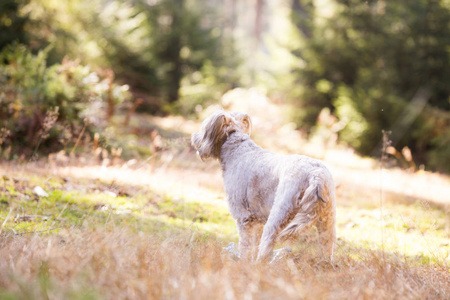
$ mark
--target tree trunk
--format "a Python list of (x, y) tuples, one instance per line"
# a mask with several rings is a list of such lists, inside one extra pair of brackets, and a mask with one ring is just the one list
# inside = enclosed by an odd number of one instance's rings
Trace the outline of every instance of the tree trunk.
[(256, 0), (255, 14), (254, 33), (254, 50), (257, 51), (260, 44), (262, 29), (262, 22), (263, 12), (264, 0)]
[(180, 52), (183, 45), (181, 40), (182, 34), (182, 28), (183, 24), (182, 19), (184, 12), (184, 0), (175, 0), (174, 2), (176, 6), (174, 9), (172, 17), (172, 28), (171, 33), (170, 40), (167, 51), (170, 53), (169, 62), (173, 64), (171, 69), (168, 73), (169, 86), (168, 95), (168, 99), (169, 103), (173, 103), (179, 100), (179, 90), (181, 85), (182, 73), (182, 60), (180, 56)]
[(293, 19), (296, 26), (302, 33), (304, 37), (309, 39), (312, 35), (311, 30), (311, 15), (307, 8), (308, 5), (313, 7), (313, 3), (311, 1), (299, 0), (292, 0), (292, 14), (294, 14), (295, 15), (291, 18)]

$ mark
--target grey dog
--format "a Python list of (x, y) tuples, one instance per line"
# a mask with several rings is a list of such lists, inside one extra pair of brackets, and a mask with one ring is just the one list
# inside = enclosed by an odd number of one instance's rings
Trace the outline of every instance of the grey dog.
[(221, 110), (213, 114), (203, 121), (201, 131), (192, 134), (191, 141), (201, 159), (215, 158), (219, 160), (222, 168), (225, 192), (229, 210), (237, 225), (239, 236), (239, 251), (241, 259), (263, 261), (270, 259), (275, 243), (298, 235), (315, 225), (318, 230), (321, 253), (327, 258), (332, 259), (336, 239), (335, 218), (335, 184), (329, 171), (321, 161), (300, 155), (283, 155), (271, 153), (257, 145), (250, 137), (252, 126), (251, 119), (247, 114), (236, 112), (228, 112)]

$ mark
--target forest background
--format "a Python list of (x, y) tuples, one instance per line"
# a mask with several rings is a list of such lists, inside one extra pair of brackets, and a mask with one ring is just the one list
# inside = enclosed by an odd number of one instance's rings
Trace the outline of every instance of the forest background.
[(450, 173), (450, 49), (450, 2), (445, 0), (435, 1), (368, 1), (336, 0), (296, 1), (179, 0), (87, 1), (1, 0), (0, 5), (0, 127), (1, 157), (5, 159), (27, 159), (34, 154), (55, 152), (73, 145), (83, 129), (93, 138), (96, 132), (103, 136), (109, 120), (117, 109), (133, 109), (155, 115), (180, 114), (192, 118), (212, 104), (216, 104), (226, 92), (236, 88), (254, 88), (277, 103), (288, 103), (292, 105), (285, 122), (293, 121), (301, 132), (308, 136), (317, 133), (324, 124), (340, 143), (352, 147), (362, 155), (379, 156), (383, 130), (391, 133), (391, 153), (399, 165)]

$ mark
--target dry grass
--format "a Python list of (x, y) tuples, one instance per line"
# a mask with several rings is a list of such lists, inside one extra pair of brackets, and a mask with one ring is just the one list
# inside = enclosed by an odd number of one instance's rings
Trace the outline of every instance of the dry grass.
[[(314, 245), (296, 249), (290, 257), (274, 266), (248, 265), (233, 261), (222, 249), (229, 241), (237, 241), (234, 225), (226, 213), (222, 192), (213, 171), (168, 169), (155, 174), (146, 169), (121, 171), (111, 167), (104, 173), (96, 167), (71, 167), (46, 170), (30, 165), (14, 170), (4, 165), (4, 172), (16, 178), (15, 195), (8, 200), (12, 213), (3, 230), (0, 245), (0, 298), (21, 299), (269, 299), (277, 298), (299, 299), (448, 299), (450, 295), (450, 278), (448, 258), (448, 246), (449, 234), (449, 221), (440, 208), (422, 207), (420, 203), (408, 204), (386, 195), (384, 227), (380, 227), (379, 210), (370, 189), (363, 190), (344, 184), (338, 189), (338, 225), (339, 243), (335, 262), (331, 264), (321, 261), (314, 253)], [(31, 202), (19, 199), (36, 184), (42, 185), (54, 197), (59, 191), (72, 193), (69, 201), (61, 197), (47, 204), (42, 198)], [(52, 220), (56, 225), (41, 223), (41, 227), (27, 227), (40, 221), (13, 222), (14, 216), (23, 214), (44, 214), (59, 217)], [(205, 207), (220, 219), (214, 220), (194, 207)], [(176, 199), (184, 193), (182, 211), (175, 210)], [(397, 240), (388, 240), (393, 234), (408, 241), (400, 248)], [(110, 190), (127, 194), (124, 198), (107, 196)], [(173, 200), (166, 211), (161, 204), (165, 196)], [(111, 209), (105, 212), (90, 209), (109, 204)], [(380, 230), (384, 230), (385, 250), (381, 251)], [(409, 223), (402, 222), (401, 216), (409, 213)], [(70, 213), (83, 212), (76, 221)], [(2, 205), (4, 221), (9, 209)], [(124, 203), (133, 203), (125, 207), (130, 211), (122, 214)], [(193, 219), (205, 217), (205, 222), (198, 222)], [(62, 228), (51, 231), (45, 230), (53, 227)], [(2, 180), (6, 185), (14, 180)], [(15, 233), (7, 228), (16, 228)], [(158, 211), (153, 209), (158, 204)]]
[(345, 251), (340, 251), (333, 265), (318, 261), (311, 253), (303, 252), (289, 258), (275, 266), (249, 265), (228, 260), (221, 252), (222, 243), (212, 238), (206, 238), (187, 232), (173, 234), (164, 238), (156, 238), (149, 234), (137, 233), (121, 228), (110, 230), (96, 229), (66, 230), (51, 236), (3, 237), (0, 250), (0, 285), (9, 291), (2, 294), (2, 299), (10, 294), (12, 299), (159, 299), (163, 298), (176, 299), (300, 299), (447, 299), (450, 295), (450, 278), (447, 265), (424, 266), (405, 258), (378, 252), (346, 247)]
[[(337, 200), (338, 249), (333, 264), (322, 261), (315, 255), (314, 242), (304, 241), (285, 259), (274, 265), (252, 265), (234, 261), (222, 248), (232, 241), (237, 242), (236, 228), (227, 211), (219, 166), (216, 162), (200, 163), (188, 148), (186, 135), (200, 125), (178, 118), (154, 119), (150, 122), (168, 134), (164, 139), (170, 145), (170, 135), (176, 130), (178, 144), (165, 149), (152, 160), (130, 166), (103, 167), (96, 165), (69, 164), (48, 166), (46, 160), (22, 165), (0, 163), (0, 299), (450, 299), (450, 259), (449, 178), (445, 176), (424, 172), (410, 173), (399, 170), (380, 170), (374, 162), (350, 154), (348, 150), (336, 148), (322, 155), (330, 167), (339, 185)], [(278, 136), (292, 138), (290, 144), (258, 141), (275, 151), (300, 152), (311, 147), (288, 129), (277, 129), (277, 124), (264, 130), (276, 130)], [(34, 186), (42, 186), (50, 196), (39, 198), (31, 193)], [(261, 116), (259, 124), (266, 124)]]

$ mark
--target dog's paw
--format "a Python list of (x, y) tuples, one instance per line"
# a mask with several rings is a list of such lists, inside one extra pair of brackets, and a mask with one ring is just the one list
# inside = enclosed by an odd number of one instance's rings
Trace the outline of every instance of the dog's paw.
[(279, 249), (273, 251), (272, 253), (272, 257), (270, 263), (270, 264), (274, 264), (285, 258), (292, 252), (291, 248), (287, 247)]
[(232, 242), (228, 244), (228, 246), (223, 248), (222, 254), (222, 258), (226, 257), (227, 258), (232, 260), (236, 260), (240, 259), (240, 254), (237, 249), (237, 246), (235, 245), (236, 244)]

